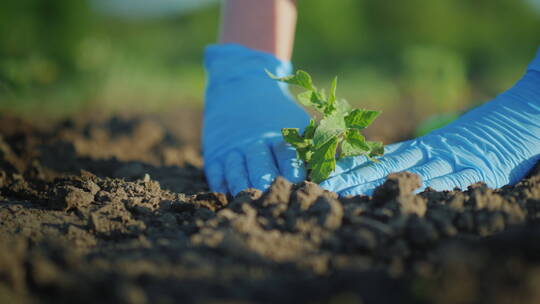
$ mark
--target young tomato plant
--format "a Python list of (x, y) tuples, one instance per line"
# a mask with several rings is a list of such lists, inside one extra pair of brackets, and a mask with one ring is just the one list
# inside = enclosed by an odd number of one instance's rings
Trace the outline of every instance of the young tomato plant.
[(328, 178), (335, 168), (337, 159), (350, 156), (364, 155), (375, 161), (374, 157), (383, 155), (384, 149), (382, 142), (366, 141), (360, 130), (367, 128), (381, 112), (361, 109), (352, 109), (346, 100), (336, 98), (337, 77), (333, 79), (328, 97), (323, 89), (317, 89), (313, 84), (311, 76), (306, 71), (298, 70), (295, 74), (284, 77), (278, 77), (267, 71), (268, 75), (275, 80), (298, 86), (307, 90), (297, 95), (298, 101), (305, 106), (312, 107), (323, 115), (320, 120), (311, 119), (309, 124), (302, 133), (298, 128), (283, 128), (282, 133), (284, 140), (293, 146), (296, 150), (298, 158), (305, 162), (309, 179), (314, 182), (319, 183)]

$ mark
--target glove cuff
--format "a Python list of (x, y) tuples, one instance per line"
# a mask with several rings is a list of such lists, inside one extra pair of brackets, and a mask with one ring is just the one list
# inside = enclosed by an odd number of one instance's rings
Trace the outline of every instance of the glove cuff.
[(540, 72), (540, 48), (539, 48), (536, 55), (535, 59), (529, 64), (528, 69), (529, 70), (533, 70), (539, 72)]
[(252, 49), (238, 44), (228, 43), (226, 44), (215, 44), (207, 46), (204, 53), (204, 64), (210, 81), (217, 80), (221, 82), (247, 75), (250, 77), (262, 77), (270, 79), (264, 70), (266, 69), (280, 77), (292, 74), (292, 65), (290, 61), (284, 61), (277, 58), (272, 54)]

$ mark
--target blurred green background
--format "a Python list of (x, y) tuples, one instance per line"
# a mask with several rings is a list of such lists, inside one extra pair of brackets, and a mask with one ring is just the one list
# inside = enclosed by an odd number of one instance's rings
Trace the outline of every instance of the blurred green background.
[[(402, 119), (418, 121), (432, 114), (461, 111), (495, 96), (519, 78), (540, 45), (540, 12), (537, 1), (505, 0), (388, 1), (384, 0), (298, 0), (299, 17), (294, 59), (295, 66), (314, 73), (317, 83), (328, 83), (333, 75), (340, 75), (340, 95), (358, 106), (402, 113)], [(121, 17), (121, 13), (104, 13), (103, 1), (91, 2), (67, 0), (20, 0), (0, 2), (0, 110), (33, 116), (57, 117), (94, 109), (116, 110), (129, 109), (157, 112), (180, 106), (201, 107), (204, 87), (204, 71), (201, 64), (203, 47), (216, 41), (219, 21), (219, 3), (213, 2), (199, 8), (181, 11), (166, 9), (166, 14)], [(148, 6), (159, 6), (153, 1), (146, 1)]]

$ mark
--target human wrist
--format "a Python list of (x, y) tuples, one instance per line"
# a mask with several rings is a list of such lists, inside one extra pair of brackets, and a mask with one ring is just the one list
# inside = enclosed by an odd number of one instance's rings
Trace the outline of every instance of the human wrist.
[(219, 43), (237, 43), (258, 50), (270, 53), (283, 60), (291, 60), (297, 16), (295, 0), (226, 0), (223, 6)]

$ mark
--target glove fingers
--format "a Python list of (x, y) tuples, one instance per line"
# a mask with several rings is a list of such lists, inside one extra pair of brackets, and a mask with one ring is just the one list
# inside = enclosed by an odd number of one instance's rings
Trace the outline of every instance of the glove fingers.
[(477, 182), (482, 181), (482, 177), (476, 170), (472, 169), (464, 169), (464, 170), (439, 177), (429, 180), (425, 181), (424, 184), (426, 187), (430, 187), (438, 191), (448, 190), (452, 190), (456, 187), (463, 189), (467, 188), (468, 186)]
[(423, 154), (421, 150), (417, 148), (412, 148), (396, 154), (380, 158), (378, 162), (367, 162), (363, 165), (351, 171), (332, 177), (321, 183), (321, 186), (327, 190), (339, 192), (348, 188), (377, 180), (386, 177), (389, 173), (402, 171), (414, 166), (423, 159)]
[(426, 162), (427, 163), (405, 170), (418, 175), (422, 178), (422, 181), (430, 180), (434, 178), (449, 174), (453, 172), (453, 167), (448, 161), (441, 159), (437, 159)]
[(305, 180), (306, 176), (306, 172), (303, 161), (297, 158), (296, 152), (294, 148), (283, 141), (277, 141), (272, 144), (272, 148), (273, 152), (278, 164), (280, 174), (285, 178), (291, 182), (296, 183)]
[(227, 193), (227, 188), (225, 180), (224, 172), (223, 167), (220, 162), (214, 162), (205, 166), (205, 170), (207, 181), (209, 185), (210, 190), (214, 192)]
[[(347, 157), (339, 160), (336, 165), (336, 169), (331, 173), (330, 177), (336, 176), (344, 173), (349, 172), (363, 165), (371, 160), (365, 156), (356, 156), (354, 157)], [(407, 147), (412, 140), (408, 140), (410, 141), (406, 141), (385, 146), (385, 156), (389, 156), (394, 153), (402, 150)]]
[(258, 189), (263, 191), (269, 188), (271, 184), (279, 174), (274, 158), (273, 154), (270, 147), (267, 143), (261, 141), (251, 144), (246, 151), (246, 159), (249, 178), (253, 186)]
[(408, 140), (406, 141), (405, 141), (388, 145), (385, 146), (384, 149), (385, 156), (389, 156), (394, 153), (399, 152), (408, 147), (410, 143), (414, 141), (415, 140)]
[(229, 191), (232, 195), (236, 195), (239, 192), (245, 189), (250, 188), (250, 184), (245, 161), (243, 155), (237, 151), (233, 151), (228, 153), (225, 160), (225, 172), (226, 182), (228, 186)]
[(341, 159), (337, 162), (335, 170), (331, 173), (330, 177), (332, 177), (349, 172), (358, 167), (364, 164), (370, 160), (366, 156), (360, 155), (362, 156), (346, 157)]
[(344, 196), (366, 195), (372, 195), (375, 188), (379, 186), (385, 182), (386, 178), (382, 178), (377, 180), (363, 184), (354, 186), (343, 190), (339, 192), (339, 195)]

